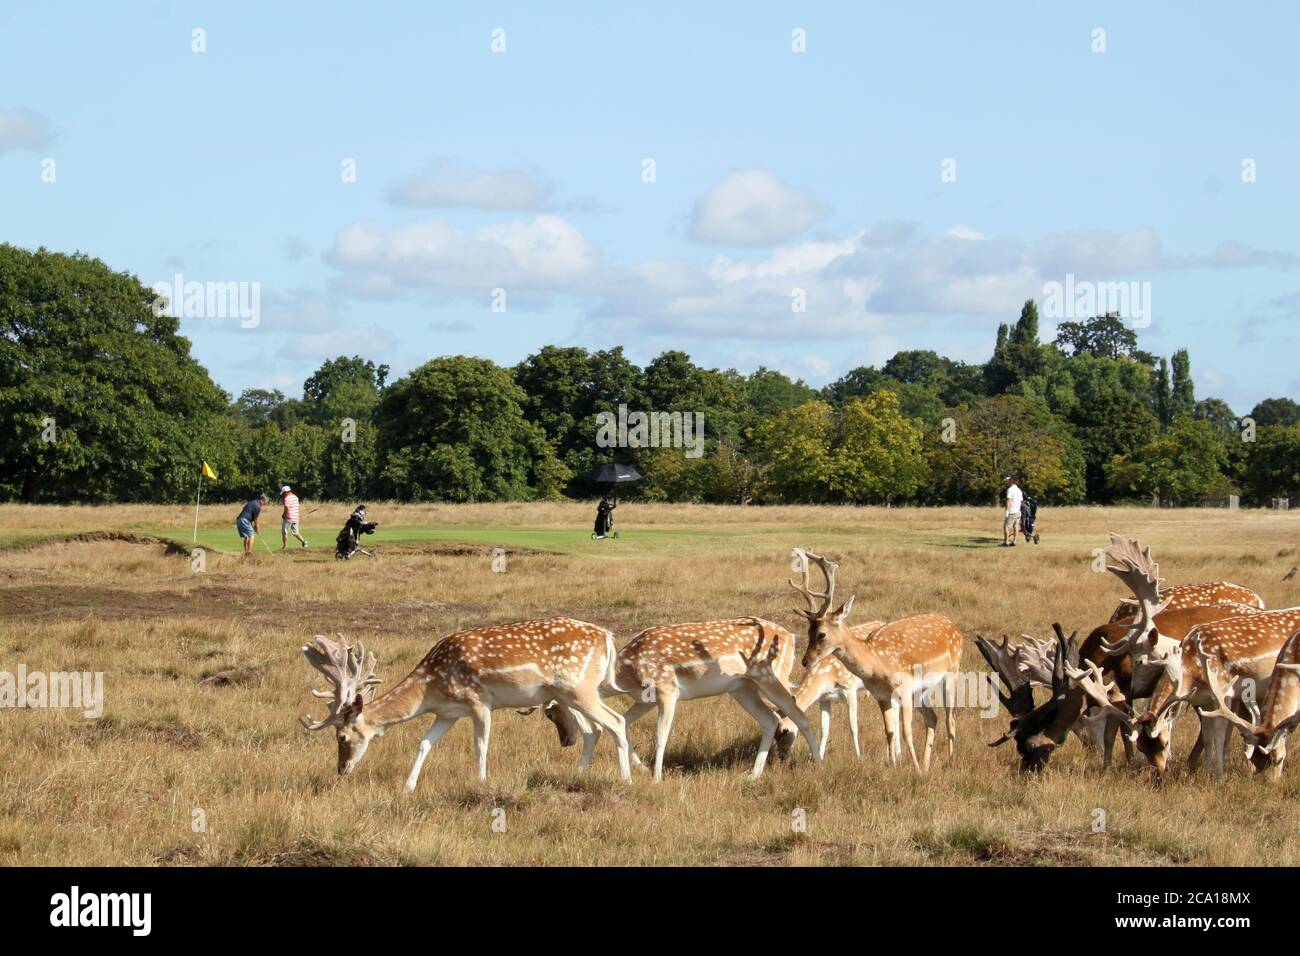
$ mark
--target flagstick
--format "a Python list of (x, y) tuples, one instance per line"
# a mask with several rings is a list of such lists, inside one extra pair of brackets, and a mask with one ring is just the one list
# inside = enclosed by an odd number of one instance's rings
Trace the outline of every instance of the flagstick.
[(201, 494), (202, 473), (201, 471), (196, 492), (196, 506), (194, 526), (193, 541), (195, 544), (197, 541), (197, 533), (199, 517), (199, 502)]

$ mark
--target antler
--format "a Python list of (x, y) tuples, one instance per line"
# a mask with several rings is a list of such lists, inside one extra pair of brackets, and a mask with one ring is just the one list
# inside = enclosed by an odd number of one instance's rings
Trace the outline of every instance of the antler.
[(1023, 643), (1014, 646), (1010, 652), (1011, 660), (1020, 672), (1027, 676), (1030, 681), (1045, 686), (1051, 686), (1056, 652), (1056, 648), (1050, 642), (1037, 639), (1027, 634), (1021, 634)]
[(1238, 715), (1227, 704), (1224, 698), (1222, 689), (1218, 686), (1217, 677), (1212, 671), (1208, 656), (1204, 651), (1201, 641), (1198, 636), (1196, 643), (1196, 650), (1200, 663), (1206, 686), (1215, 700), (1216, 706), (1213, 710), (1197, 708), (1203, 718), (1223, 718), (1239, 728), (1253, 740), (1255, 735), (1255, 724)]
[(1129, 587), (1135, 598), (1137, 617), (1127, 628), (1125, 635), (1119, 642), (1102, 642), (1103, 651), (1112, 656), (1131, 652), (1138, 640), (1147, 633), (1152, 623), (1151, 619), (1167, 605), (1168, 601), (1161, 603), (1159, 593), (1159, 564), (1153, 560), (1149, 547), (1141, 548), (1136, 539), (1125, 538), (1111, 531), (1109, 535), (1111, 543), (1104, 553), (1108, 560), (1107, 569)]
[[(792, 552), (801, 561), (802, 586), (791, 579), (789, 582), (796, 591), (803, 595), (808, 606), (807, 611), (798, 611), (811, 619), (823, 617), (832, 605), (835, 586), (835, 576), (838, 565), (828, 561), (825, 557), (795, 547)], [(826, 583), (826, 592), (811, 591), (809, 576), (809, 561), (816, 563), (822, 573)]]
[(996, 740), (991, 742), (989, 746), (998, 746), (1014, 736), (1021, 720), (1034, 710), (1032, 684), (1020, 671), (1014, 659), (1009, 637), (1004, 635), (1000, 646), (982, 635), (976, 635), (975, 642), (978, 650), (1006, 687), (1005, 694), (994, 680), (993, 685), (1003, 706), (1012, 717), (1008, 730)]
[(330, 713), (320, 721), (299, 718), (305, 729), (315, 730), (340, 722), (343, 709), (359, 695), (365, 700), (371, 699), (381, 679), (374, 674), (376, 659), (374, 654), (366, 652), (363, 644), (359, 643), (353, 648), (349, 646), (340, 634), (336, 642), (322, 635), (316, 635), (312, 645), (303, 645), (301, 649), (310, 664), (324, 675), (334, 687), (332, 692), (320, 691), (313, 687), (308, 687), (313, 696), (333, 701)]
[(1076, 667), (1068, 666), (1067, 673), (1072, 680), (1102, 713), (1086, 719), (1094, 720), (1107, 715), (1112, 716), (1121, 721), (1127, 729), (1131, 728), (1133, 720), (1132, 714), (1116, 706), (1111, 697), (1116, 688), (1114, 683), (1107, 683), (1100, 667), (1093, 660), (1085, 661), (1088, 670), (1082, 670)]

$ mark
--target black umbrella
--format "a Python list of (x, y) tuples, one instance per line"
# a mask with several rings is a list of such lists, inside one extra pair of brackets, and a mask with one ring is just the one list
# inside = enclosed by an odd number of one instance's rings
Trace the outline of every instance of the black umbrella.
[(630, 466), (614, 463), (609, 463), (599, 467), (591, 472), (587, 477), (590, 481), (614, 485), (641, 480), (642, 476)]

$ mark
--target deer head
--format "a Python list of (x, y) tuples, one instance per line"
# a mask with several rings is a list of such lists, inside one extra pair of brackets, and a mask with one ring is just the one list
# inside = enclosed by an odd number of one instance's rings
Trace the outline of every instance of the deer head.
[(316, 635), (312, 645), (303, 645), (301, 649), (310, 664), (324, 675), (334, 688), (329, 692), (308, 688), (314, 697), (330, 700), (330, 712), (321, 720), (299, 719), (307, 730), (316, 730), (331, 726), (335, 727), (338, 745), (338, 773), (349, 774), (361, 759), (371, 739), (380, 731), (368, 725), (364, 715), (364, 704), (374, 697), (375, 688), (381, 681), (374, 673), (376, 659), (373, 653), (368, 654), (360, 643), (354, 648), (349, 647), (340, 634), (335, 642), (322, 635)]
[[(802, 614), (808, 621), (808, 645), (802, 660), (803, 668), (810, 669), (837, 649), (846, 645), (849, 636), (846, 621), (855, 600), (855, 595), (834, 611), (830, 611), (834, 598), (836, 565), (825, 558), (795, 547), (792, 553), (800, 560), (802, 584), (790, 581), (791, 586), (804, 597), (807, 604), (806, 609), (795, 609), (795, 613)], [(827, 589), (823, 592), (813, 591), (810, 586), (809, 573), (809, 562), (816, 563), (822, 574)]]
[(1150, 548), (1141, 549), (1136, 539), (1128, 539), (1111, 532), (1110, 537), (1111, 544), (1104, 552), (1107, 562), (1107, 569), (1129, 587), (1133, 594), (1135, 618), (1126, 628), (1124, 636), (1115, 642), (1102, 642), (1102, 648), (1108, 655), (1133, 654), (1136, 662), (1147, 663), (1156, 652), (1158, 635), (1153, 618), (1168, 605), (1168, 600), (1161, 602), (1159, 594), (1159, 566), (1151, 556)]
[(998, 692), (1000, 699), (1012, 718), (1008, 731), (989, 745), (998, 746), (1010, 739), (1015, 739), (1022, 772), (1039, 772), (1045, 767), (1055, 749), (1065, 742), (1070, 726), (1079, 718), (1085, 703), (1085, 693), (1075, 685), (1067, 672), (1078, 667), (1079, 653), (1077, 632), (1067, 639), (1060, 625), (1054, 624), (1057, 642), (1051, 662), (1051, 697), (1041, 705), (1034, 705), (1031, 683), (1021, 665), (1026, 653), (1014, 648), (1006, 636), (1000, 646), (981, 636), (976, 637), (977, 648), (1007, 687), (1007, 693)]

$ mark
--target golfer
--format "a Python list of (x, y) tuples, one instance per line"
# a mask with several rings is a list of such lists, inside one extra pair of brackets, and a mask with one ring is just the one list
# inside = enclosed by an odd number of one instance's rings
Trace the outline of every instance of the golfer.
[(241, 537), (245, 556), (251, 554), (254, 536), (259, 530), (259, 519), (262, 506), (270, 501), (265, 493), (247, 502), (237, 517), (236, 526)]
[(303, 548), (308, 547), (307, 543), (300, 533), (299, 526), (300, 500), (287, 484), (280, 489), (283, 507), (282, 522), (282, 550), (286, 550), (288, 537), (291, 533), (300, 543)]
[(1014, 476), (1007, 476), (1004, 480), (1006, 484), (1005, 498), (1006, 506), (1003, 527), (1003, 547), (1015, 546), (1021, 513), (1021, 508), (1024, 496), (1022, 491), (1019, 487)]

